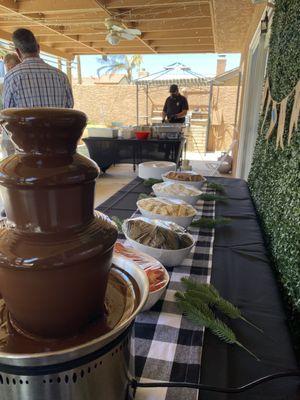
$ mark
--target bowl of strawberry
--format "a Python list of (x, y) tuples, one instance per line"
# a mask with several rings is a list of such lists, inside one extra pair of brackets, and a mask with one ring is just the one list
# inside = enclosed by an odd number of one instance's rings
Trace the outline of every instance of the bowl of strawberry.
[(147, 275), (149, 282), (149, 294), (148, 299), (142, 310), (142, 311), (146, 311), (153, 307), (156, 302), (161, 298), (165, 291), (169, 282), (169, 275), (166, 269), (161, 265), (156, 265), (154, 266), (150, 266), (144, 269), (144, 270)]

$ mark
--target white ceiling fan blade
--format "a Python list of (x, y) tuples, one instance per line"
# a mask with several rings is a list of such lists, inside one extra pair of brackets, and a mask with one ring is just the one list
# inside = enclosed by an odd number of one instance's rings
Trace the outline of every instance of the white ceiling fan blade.
[(137, 36), (141, 35), (141, 31), (138, 29), (127, 28), (125, 29), (126, 33)]
[(124, 29), (123, 27), (115, 24), (114, 24), (112, 25), (111, 25), (110, 29), (114, 31), (119, 32), (123, 31)]
[(132, 40), (136, 38), (136, 36), (128, 33), (127, 32), (126, 30), (124, 31), (119, 34), (120, 36), (121, 37), (127, 40)]

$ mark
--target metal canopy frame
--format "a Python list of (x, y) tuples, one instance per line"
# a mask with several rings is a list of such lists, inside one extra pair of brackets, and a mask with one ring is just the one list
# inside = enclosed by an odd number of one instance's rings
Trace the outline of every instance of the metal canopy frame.
[(213, 78), (207, 78), (202, 75), (197, 73), (193, 71), (188, 67), (181, 63), (177, 62), (166, 67), (162, 70), (141, 78), (139, 78), (134, 81), (136, 85), (136, 117), (137, 125), (139, 125), (139, 120), (140, 118), (139, 113), (140, 109), (139, 104), (139, 97), (140, 87), (144, 87), (142, 88), (145, 89), (146, 101), (146, 123), (149, 124), (149, 87), (158, 87), (168, 86), (171, 84), (175, 84), (182, 85), (186, 87), (207, 86), (212, 87), (214, 80)]

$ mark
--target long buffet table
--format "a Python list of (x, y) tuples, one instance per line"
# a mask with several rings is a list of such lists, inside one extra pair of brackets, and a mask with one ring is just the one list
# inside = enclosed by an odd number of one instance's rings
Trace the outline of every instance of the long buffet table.
[(138, 164), (148, 160), (155, 161), (173, 161), (179, 166), (186, 139), (182, 137), (179, 139), (149, 139), (145, 140), (116, 138), (107, 138), (89, 137), (83, 139), (88, 149), (90, 156), (99, 166), (102, 172), (104, 172), (112, 165), (123, 163), (132, 163), (135, 171), (135, 169)]
[[(236, 346), (227, 345), (219, 340), (209, 332), (205, 331), (202, 357), (200, 383), (222, 387), (237, 387), (266, 375), (297, 368), (297, 362), (293, 349), (279, 289), (276, 282), (274, 271), (270, 262), (257, 216), (250, 195), (247, 185), (243, 180), (223, 178), (208, 178), (225, 186), (226, 192), (229, 199), (228, 203), (216, 203), (216, 215), (230, 217), (232, 221), (230, 225), (216, 228), (213, 251), (211, 283), (218, 289), (223, 296), (237, 305), (248, 319), (253, 321), (264, 330), (263, 334), (238, 321), (228, 321), (241, 341), (257, 355), (262, 361), (258, 362)], [(299, 381), (294, 378), (284, 378), (279, 380), (270, 382), (246, 392), (239, 394), (223, 394), (201, 391), (198, 398), (202, 400), (251, 400), (266, 399), (279, 400), (287, 399), (291, 400), (300, 398), (300, 388)], [(111, 216), (117, 216), (121, 218), (129, 218), (136, 209), (136, 202), (140, 193), (146, 193), (151, 191), (145, 187), (140, 179), (138, 177), (100, 206), (97, 209)]]

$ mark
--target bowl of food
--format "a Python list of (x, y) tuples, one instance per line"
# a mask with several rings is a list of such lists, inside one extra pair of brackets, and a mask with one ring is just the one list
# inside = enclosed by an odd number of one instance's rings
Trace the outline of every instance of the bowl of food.
[(153, 184), (152, 189), (155, 195), (160, 198), (177, 199), (181, 200), (191, 205), (195, 205), (203, 192), (193, 186), (184, 184), (179, 182), (178, 183), (170, 182), (165, 182), (161, 183)]
[(181, 200), (176, 199), (158, 198), (146, 198), (138, 201), (137, 206), (142, 215), (148, 218), (174, 222), (175, 223), (185, 228), (189, 226), (194, 218), (197, 214), (197, 210), (190, 205)]
[(137, 265), (144, 270), (148, 278), (149, 282), (149, 295), (147, 300), (142, 310), (143, 311), (149, 310), (163, 295), (166, 290), (167, 286), (169, 282), (169, 276), (168, 272), (159, 261), (147, 254), (139, 251), (125, 243), (121, 243), (120, 241), (117, 241), (114, 248), (114, 252), (113, 261), (116, 265), (120, 266), (126, 270), (126, 265), (131, 262), (135, 263)]
[(170, 221), (153, 220), (143, 217), (138, 217), (125, 220), (122, 227), (125, 236), (130, 245), (136, 249), (153, 257), (166, 266), (173, 266), (180, 265), (182, 262), (190, 253), (195, 244), (193, 237), (180, 226)]
[(146, 180), (151, 178), (161, 180), (161, 175), (170, 171), (175, 171), (176, 169), (176, 163), (167, 161), (150, 161), (148, 162), (140, 163), (138, 167), (138, 176), (141, 178)]
[(188, 171), (178, 172), (170, 171), (170, 172), (163, 174), (162, 173), (162, 177), (163, 181), (168, 182), (178, 183), (179, 182), (184, 183), (184, 184), (193, 186), (198, 189), (200, 189), (206, 181), (206, 179), (200, 174), (193, 171)]
[(147, 301), (141, 311), (146, 311), (152, 308), (162, 296), (166, 290), (167, 286), (169, 282), (169, 275), (166, 269), (161, 265), (160, 267), (156, 266), (150, 266), (143, 270), (145, 271), (149, 281), (149, 295)]
[(135, 134), (137, 139), (140, 140), (144, 140), (148, 139), (149, 134), (150, 136), (150, 131), (136, 131)]

